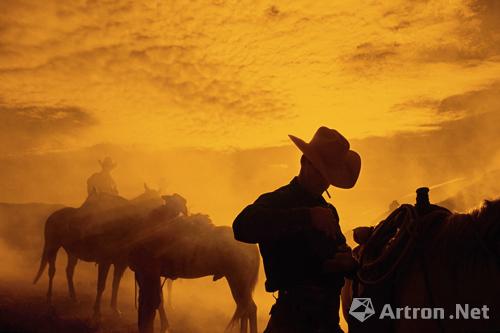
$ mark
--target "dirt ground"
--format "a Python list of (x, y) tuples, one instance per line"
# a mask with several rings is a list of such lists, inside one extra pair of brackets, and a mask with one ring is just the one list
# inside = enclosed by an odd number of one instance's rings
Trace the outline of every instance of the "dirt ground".
[(2, 281), (0, 287), (0, 332), (19, 333), (38, 332), (42, 333), (69, 332), (81, 333), (94, 332), (124, 332), (136, 332), (136, 327), (133, 319), (133, 308), (128, 307), (122, 308), (123, 314), (121, 318), (116, 318), (104, 307), (102, 322), (98, 325), (91, 320), (93, 300), (93, 295), (86, 293), (80, 293), (77, 303), (70, 301), (66, 294), (61, 291), (54, 294), (54, 306), (49, 306), (46, 301), (45, 293), (39, 293), (37, 288), (27, 288), (17, 281)]
[[(117, 317), (111, 310), (109, 306), (110, 296), (110, 277), (108, 277), (108, 285), (102, 300), (102, 317), (99, 323), (92, 320), (92, 311), (95, 294), (94, 290), (95, 282), (86, 281), (80, 283), (76, 277), (77, 302), (72, 302), (68, 296), (63, 271), (59, 270), (60, 275), (54, 286), (53, 305), (49, 306), (46, 301), (47, 277), (34, 286), (27, 278), (0, 279), (0, 333), (88, 333), (92, 332), (101, 333), (122, 333), (137, 332), (136, 319), (137, 314), (134, 303), (134, 294), (132, 274), (129, 270), (120, 290), (119, 305), (121, 316)], [(224, 283), (215, 284), (207, 279), (201, 281), (191, 280), (175, 281), (173, 289), (173, 305), (167, 311), (172, 333), (208, 333), (223, 332), (234, 309), (230, 295)], [(259, 332), (264, 329), (267, 319), (267, 309), (259, 309)], [(157, 315), (155, 327), (159, 332), (160, 323)]]

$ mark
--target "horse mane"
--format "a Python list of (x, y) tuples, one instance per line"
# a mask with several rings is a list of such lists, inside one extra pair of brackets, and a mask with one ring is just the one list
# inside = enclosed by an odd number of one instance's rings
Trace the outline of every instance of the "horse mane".
[(148, 220), (153, 221), (164, 223), (173, 223), (177, 221), (184, 223), (196, 225), (201, 226), (214, 226), (212, 221), (209, 216), (210, 215), (200, 213), (185, 215), (178, 213), (178, 215), (175, 215), (176, 211), (172, 211), (171, 207), (164, 205), (156, 208), (151, 211), (148, 217)]
[[(474, 209), (468, 213), (453, 213), (436, 222), (435, 232), (433, 235), (428, 235), (431, 239), (431, 246), (430, 250), (435, 254), (442, 255), (446, 262), (454, 266), (467, 266), (483, 264), (487, 257), (498, 256), (497, 250), (500, 233), (500, 199), (492, 201), (486, 201), (479, 207)], [(429, 219), (433, 218), (431, 213)]]
[(211, 219), (210, 219), (209, 215), (198, 213), (197, 214), (193, 214), (186, 217), (185, 218), (186, 222), (202, 227), (213, 227), (215, 226)]
[(153, 190), (148, 190), (129, 200), (130, 202), (135, 203), (140, 203), (144, 201), (150, 201), (157, 200), (163, 202), (163, 199), (162, 199), (160, 194), (157, 192)]

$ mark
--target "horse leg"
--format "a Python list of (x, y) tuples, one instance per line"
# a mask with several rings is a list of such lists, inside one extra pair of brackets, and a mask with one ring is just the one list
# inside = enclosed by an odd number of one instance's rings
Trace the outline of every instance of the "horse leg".
[(111, 307), (115, 314), (120, 315), (121, 315), (120, 311), (118, 310), (117, 305), (118, 292), (121, 279), (125, 270), (126, 270), (127, 266), (126, 264), (114, 264), (114, 272), (113, 277), (112, 292), (111, 303)]
[[(165, 309), (165, 305), (163, 291), (161, 291), (161, 302), (158, 311), (159, 311), (161, 327), (160, 325), (160, 332), (163, 333), (167, 332), (168, 328), (169, 328), (169, 324)], [(169, 280), (168, 279), (167, 284)]]
[(68, 257), (68, 260), (66, 270), (66, 274), (67, 280), (70, 299), (75, 302), (76, 300), (76, 295), (74, 287), (73, 278), (75, 267), (77, 263), (78, 259), (78, 258), (74, 256), (69, 253), (67, 253)]
[(106, 263), (99, 263), (98, 266), (98, 274), (97, 289), (97, 293), (95, 302), (94, 307), (94, 312), (93, 317), (97, 322), (100, 318), (100, 305), (103, 292), (104, 292), (106, 281), (110, 266), (110, 264)]
[(247, 331), (247, 327), (249, 326), (250, 333), (257, 333), (257, 306), (251, 297), (251, 295), (249, 300), (245, 301), (244, 306), (245, 310), (240, 320), (240, 332), (242, 333), (246, 333)]
[(257, 307), (253, 299), (251, 299), (251, 303), (249, 304), (249, 308), (248, 313), (249, 317), (250, 333), (257, 333)]
[(49, 284), (47, 294), (47, 301), (50, 305), (52, 303), (52, 299), (53, 281), (55, 275), (56, 269), (55, 265), (56, 261), (57, 254), (59, 247), (52, 249), (48, 251), (48, 258), (49, 268), (48, 272), (49, 280)]
[(252, 296), (252, 288), (248, 286), (245, 281), (229, 277), (226, 277), (230, 287), (232, 294), (237, 306), (234, 314), (226, 330), (230, 329), (239, 319), (240, 323), (240, 333), (246, 333), (248, 329), (250, 325), (250, 333), (257, 333), (257, 317), (256, 319), (257, 308)]
[(138, 321), (139, 333), (154, 333), (154, 323), (155, 313), (161, 302), (161, 292), (160, 269), (159, 263), (155, 262), (145, 262), (145, 260), (141, 263), (141, 267), (137, 267), (135, 271), (135, 277), (139, 287), (139, 298)]
[(246, 316), (242, 316), (242, 318), (240, 320), (240, 333), (247, 333), (248, 331), (248, 317)]
[(167, 305), (171, 310), (172, 308), (172, 292), (173, 280), (171, 279), (167, 279), (166, 283), (167, 285)]

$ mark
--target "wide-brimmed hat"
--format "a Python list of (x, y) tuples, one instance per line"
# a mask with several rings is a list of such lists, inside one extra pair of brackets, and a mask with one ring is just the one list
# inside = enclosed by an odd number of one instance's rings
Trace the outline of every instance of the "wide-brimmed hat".
[(358, 153), (350, 149), (350, 145), (347, 139), (335, 130), (323, 126), (318, 129), (309, 143), (307, 143), (301, 139), (292, 135), (288, 136), (306, 157), (318, 170), (329, 183), (336, 187), (347, 189), (354, 186), (359, 176), (361, 165), (361, 159)]
[(111, 159), (111, 157), (107, 156), (109, 157), (105, 157), (103, 161), (99, 160), (99, 164), (100, 164), (102, 168), (106, 168), (113, 169), (118, 165)]

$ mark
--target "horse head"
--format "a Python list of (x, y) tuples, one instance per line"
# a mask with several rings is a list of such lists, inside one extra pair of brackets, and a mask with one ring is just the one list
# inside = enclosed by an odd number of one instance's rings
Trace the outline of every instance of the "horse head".
[(147, 183), (144, 183), (144, 192), (135, 199), (150, 200), (157, 199), (161, 198), (161, 189), (155, 190), (157, 189), (153, 189), (148, 186)]
[(175, 193), (171, 195), (166, 195), (162, 196), (162, 197), (165, 202), (164, 207), (165, 207), (175, 215), (184, 214), (182, 215), (188, 216), (187, 201), (184, 197), (176, 193)]
[(500, 241), (498, 241), (500, 234), (500, 198), (495, 200), (485, 200), (483, 204), (480, 209), (471, 214), (475, 217), (478, 223), (481, 236), (484, 240), (483, 241), (489, 242), (493, 241), (490, 245), (486, 244), (496, 253), (500, 264)]
[(495, 200), (485, 200), (482, 206), (479, 210), (477, 215), (479, 220), (483, 223), (489, 224), (493, 227), (497, 227), (498, 224), (500, 224), (500, 198)]

